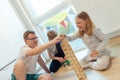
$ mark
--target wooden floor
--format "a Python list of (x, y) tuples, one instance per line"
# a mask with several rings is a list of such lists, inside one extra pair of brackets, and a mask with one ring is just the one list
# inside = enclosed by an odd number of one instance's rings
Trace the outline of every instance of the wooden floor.
[[(111, 64), (107, 70), (103, 71), (98, 71), (91, 69), (86, 69), (85, 72), (87, 76), (87, 80), (120, 80), (120, 68), (119, 70), (120, 66), (120, 36), (110, 39), (109, 45), (108, 46), (112, 52), (111, 57)], [(59, 72), (60, 73), (55, 73), (54, 76), (55, 80), (78, 80), (74, 72), (75, 71), (67, 71), (63, 68), (61, 68)], [(78, 53), (80, 52), (76, 53), (76, 54), (80, 54)], [(77, 57), (79, 58), (78, 55)]]

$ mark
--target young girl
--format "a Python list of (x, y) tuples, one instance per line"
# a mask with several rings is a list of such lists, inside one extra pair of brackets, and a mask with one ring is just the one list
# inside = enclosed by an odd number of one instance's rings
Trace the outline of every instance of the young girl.
[(96, 28), (95, 27), (93, 23), (92, 22), (92, 21), (89, 16), (86, 12), (81, 12), (81, 13), (77, 15), (75, 19), (77, 27), (78, 27), (78, 29), (80, 29), (71, 35), (65, 37), (70, 41), (74, 40), (78, 38), (81, 38), (88, 48), (90, 50), (87, 56), (82, 59), (81, 64), (83, 68), (92, 68), (98, 70), (103, 70), (107, 68), (109, 64), (110, 60), (110, 53), (111, 53), (109, 49), (106, 48), (107, 42), (108, 44), (108, 39), (107, 37), (100, 29)]
[[(52, 61), (49, 68), (51, 72), (56, 72), (60, 67), (62, 62), (63, 62), (67, 59), (64, 58), (65, 56), (60, 44), (61, 43), (57, 43), (57, 44), (48, 48), (48, 52), (49, 56), (52, 60)], [(49, 30), (51, 31), (48, 31), (47, 35), (49, 40), (51, 40), (57, 36), (57, 33), (53, 30)]]

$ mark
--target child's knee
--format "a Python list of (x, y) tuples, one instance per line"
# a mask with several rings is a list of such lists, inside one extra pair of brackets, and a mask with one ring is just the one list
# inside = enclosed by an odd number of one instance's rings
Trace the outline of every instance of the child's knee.
[(50, 66), (50, 72), (54, 72), (54, 73), (60, 68), (51, 68)]
[(107, 69), (108, 65), (98, 64), (94, 65), (93, 64), (92, 68), (98, 70), (103, 70)]

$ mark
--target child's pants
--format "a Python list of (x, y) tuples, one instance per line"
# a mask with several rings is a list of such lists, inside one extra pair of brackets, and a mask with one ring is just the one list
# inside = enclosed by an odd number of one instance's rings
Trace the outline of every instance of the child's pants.
[(107, 69), (107, 68), (109, 65), (110, 59), (110, 55), (108, 54), (103, 54), (103, 55), (96, 57), (91, 57), (88, 55), (84, 58), (82, 59), (81, 64), (83, 68), (92, 68), (98, 70), (102, 70)]
[[(51, 72), (55, 72), (60, 68), (62, 64), (57, 60), (52, 60), (51, 65), (50, 63), (50, 68), (49, 68)], [(53, 56), (57, 57), (61, 57), (64, 58), (65, 55), (61, 47), (60, 43), (58, 43), (56, 44), (56, 48), (58, 52), (59, 53), (57, 53)]]

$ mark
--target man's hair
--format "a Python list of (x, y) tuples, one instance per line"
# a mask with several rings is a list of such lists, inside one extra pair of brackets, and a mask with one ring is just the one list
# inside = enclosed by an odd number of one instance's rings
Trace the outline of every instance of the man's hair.
[(25, 33), (23, 35), (24, 40), (28, 39), (28, 35), (31, 34), (35, 34), (35, 32), (30, 30), (29, 30), (25, 31)]
[(47, 32), (47, 35), (49, 39), (52, 39), (56, 37), (57, 36), (57, 32), (53, 30), (51, 30)]

